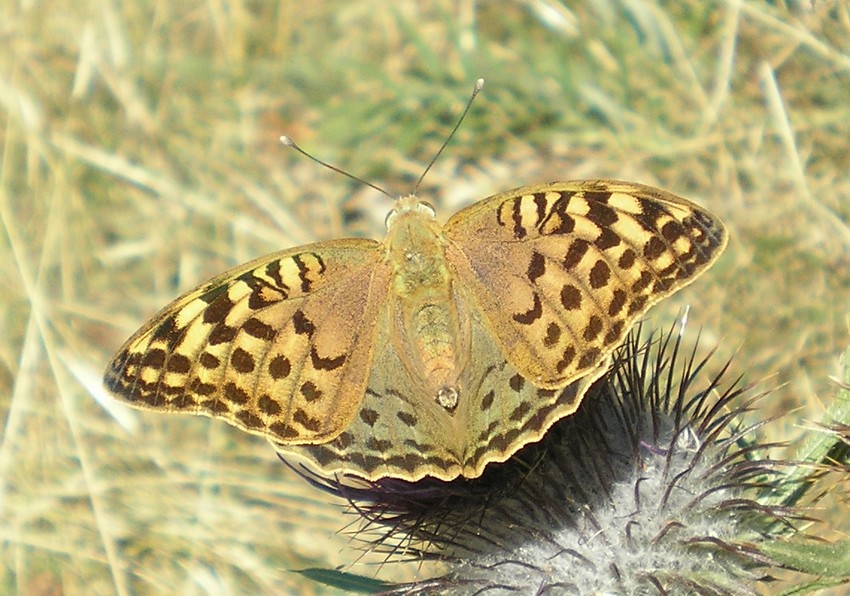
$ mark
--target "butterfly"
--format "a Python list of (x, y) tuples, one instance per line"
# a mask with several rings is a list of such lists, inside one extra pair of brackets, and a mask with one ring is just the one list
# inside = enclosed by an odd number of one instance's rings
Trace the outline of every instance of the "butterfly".
[(207, 415), (269, 439), (281, 453), (300, 457), (322, 474), (346, 473), (368, 479), (477, 478), (489, 463), (504, 461), (524, 445), (539, 440), (554, 422), (574, 412), (632, 326), (652, 306), (693, 281), (717, 259), (728, 241), (721, 221), (697, 204), (650, 186), (613, 180), (584, 180), (527, 186), (482, 199), (440, 224), (433, 207), (413, 194), (398, 199), (388, 217), (386, 240), (341, 239), (295, 247), (248, 262), (218, 276), (172, 301), (127, 341), (107, 367), (104, 383), (114, 397), (140, 409)]

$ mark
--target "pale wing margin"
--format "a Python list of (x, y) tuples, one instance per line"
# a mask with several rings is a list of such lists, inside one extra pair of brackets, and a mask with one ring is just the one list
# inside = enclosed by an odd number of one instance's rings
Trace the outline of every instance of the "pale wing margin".
[(379, 242), (360, 239), (349, 239), (303, 246), (262, 257), (221, 274), (169, 304), (125, 343), (108, 367), (104, 379), (106, 388), (119, 400), (144, 409), (201, 414), (224, 420), (246, 431), (284, 443), (308, 444), (330, 440), (341, 432), (353, 418), (362, 399), (371, 366), (378, 311), (385, 302), (390, 277)]

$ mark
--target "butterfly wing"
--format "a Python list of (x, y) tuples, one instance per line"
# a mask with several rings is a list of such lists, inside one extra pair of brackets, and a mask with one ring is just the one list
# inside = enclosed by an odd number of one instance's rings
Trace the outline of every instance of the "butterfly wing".
[(131, 405), (152, 410), (201, 414), (224, 420), (248, 432), (266, 436), (283, 443), (313, 443), (327, 441), (338, 435), (349, 423), (360, 407), (372, 362), (378, 311), (386, 299), (390, 275), (377, 242), (351, 239), (304, 246), (263, 257), (222, 274), (172, 302), (127, 341), (107, 368), (104, 384), (114, 397)]
[(448, 259), (468, 296), (479, 308), (511, 365), (524, 377), (542, 388), (561, 388), (595, 368), (621, 342), (636, 319), (656, 303), (693, 281), (717, 259), (728, 239), (722, 223), (703, 208), (667, 192), (639, 184), (609, 180), (562, 182), (521, 188), (487, 198), (455, 214), (444, 227)]
[[(473, 305), (457, 296), (456, 302), (470, 322), (472, 365), (466, 368), (460, 381), (463, 397), (453, 413), (441, 407), (407, 374), (388, 332), (379, 334), (373, 368), (361, 409), (346, 429), (332, 441), (321, 445), (280, 446), (283, 454), (300, 456), (321, 474), (347, 473), (374, 480), (390, 476), (412, 482), (428, 476), (448, 481), (459, 477), (474, 478), (480, 476), (488, 464), (505, 461), (525, 444), (539, 440), (554, 422), (575, 410), (589, 387), (607, 368), (601, 365), (564, 389), (555, 390), (539, 388), (528, 382), (506, 361), (492, 333), (488, 331), (484, 320), (472, 309)], [(381, 329), (390, 329), (387, 309), (378, 324)]]

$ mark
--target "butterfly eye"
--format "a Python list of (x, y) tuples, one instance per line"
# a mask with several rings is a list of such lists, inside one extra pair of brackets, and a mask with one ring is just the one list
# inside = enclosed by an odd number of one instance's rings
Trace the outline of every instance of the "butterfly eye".
[(426, 214), (430, 217), (436, 217), (436, 209), (432, 204), (428, 202), (423, 201), (418, 203), (417, 210), (422, 212)]
[(393, 209), (388, 212), (385, 218), (385, 227), (389, 229), (394, 221), (398, 214), (397, 209)]

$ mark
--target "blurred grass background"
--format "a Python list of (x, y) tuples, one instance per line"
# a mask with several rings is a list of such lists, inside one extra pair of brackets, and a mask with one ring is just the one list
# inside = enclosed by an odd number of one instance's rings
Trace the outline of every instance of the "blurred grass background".
[[(322, 591), (288, 570), (352, 564), (359, 556), (339, 529), (354, 519), (282, 465), (265, 442), (208, 419), (139, 413), (113, 404), (98, 386), (104, 365), (127, 336), (170, 299), (231, 265), (295, 244), (352, 235), (382, 237), (388, 199), (295, 155), (277, 142), (283, 132), (317, 155), (399, 194), (406, 194), (453, 124), (477, 77), (488, 83), (455, 140), (419, 191), (446, 216), (474, 200), (524, 184), (560, 179), (611, 177), (653, 184), (702, 203), (722, 217), (731, 231), (731, 245), (722, 260), (699, 281), (654, 310), (654, 319), (666, 327), (685, 303), (706, 347), (718, 345), (717, 367), (734, 354), (733, 371), (777, 387), (759, 415), (782, 415), (767, 431), (769, 440), (791, 440), (833, 400), (839, 353), (847, 346), (850, 299), (850, 10), (846, 1), (757, 0), (437, 1), (262, 2), (239, 0), (119, 2), (8, 0), (0, 5), (0, 139), (0, 421), (0, 592), (29, 594), (278, 593)], [(380, 568), (381, 576), (399, 580), (419, 572), (415, 564)], [(831, 530), (840, 534), (848, 529), (846, 508), (841, 519), (829, 512)], [(368, 575), (380, 569), (355, 565), (354, 571)]]

